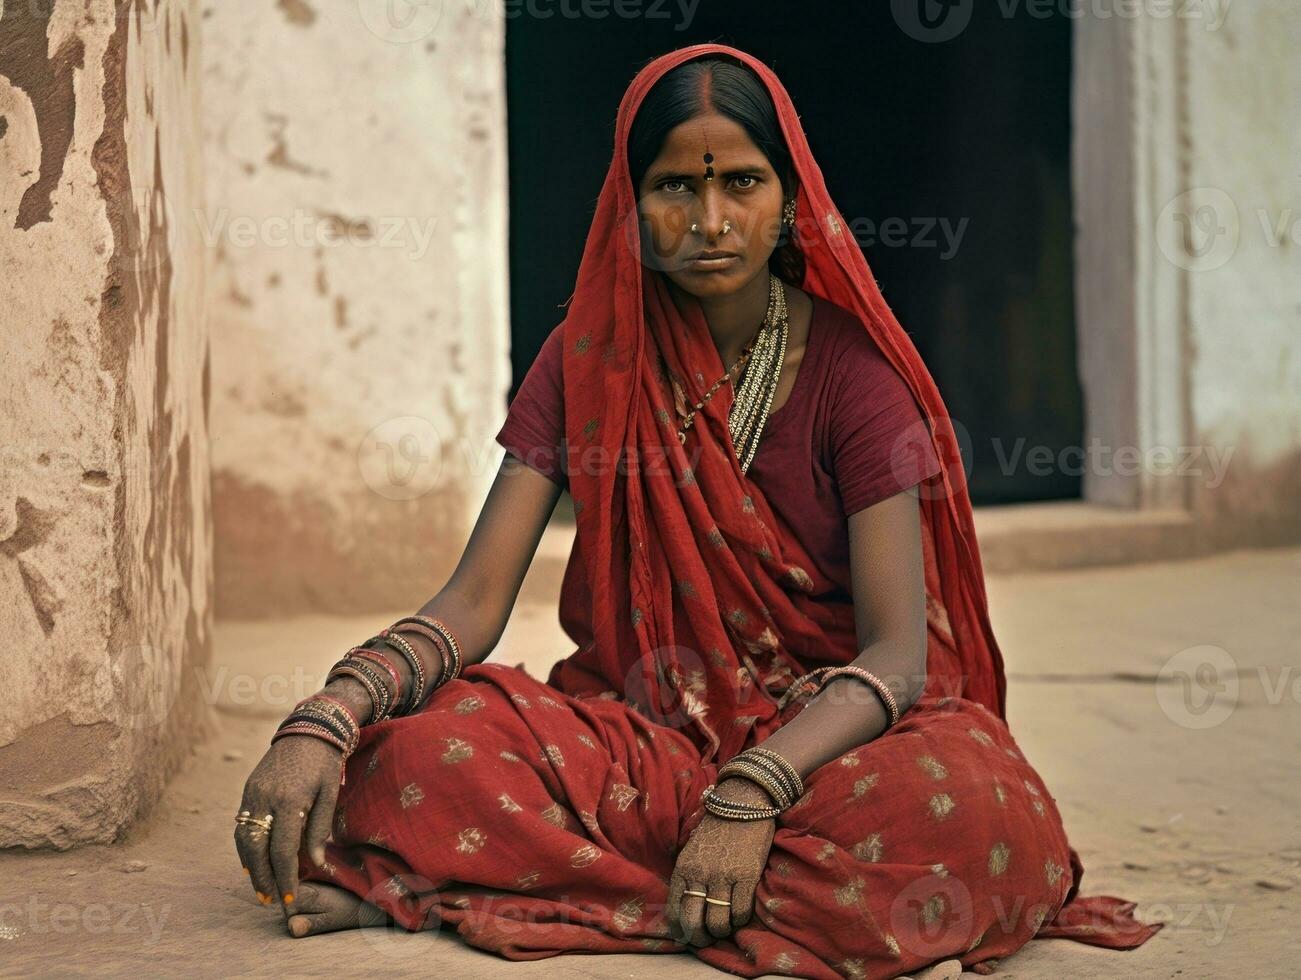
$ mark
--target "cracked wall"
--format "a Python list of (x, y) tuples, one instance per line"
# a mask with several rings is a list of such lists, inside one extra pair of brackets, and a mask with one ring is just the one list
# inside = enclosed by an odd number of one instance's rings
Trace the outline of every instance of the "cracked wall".
[(197, 130), (200, 74), (196, 4), (182, 0), (62, 0), (44, 3), (4, 3), (0, 27), (0, 331), (0, 634), (6, 639), (0, 658), (0, 846), (57, 846), (111, 840), (156, 800), (165, 781), (208, 725), (198, 677), (208, 658), (212, 616), (211, 545), (207, 426), (208, 348), (202, 308), (204, 263), (194, 226), (175, 217), (198, 204), (202, 181), (201, 144)]
[(224, 618), (276, 618), (309, 611), (350, 613), (417, 608), (441, 587), (459, 555), (500, 456), (492, 437), (504, 416), (509, 383), (503, 18), (497, 4), (414, 5), (389, 22), (384, 5), (295, 2), (205, 4), (205, 47), (223, 54), (205, 63), (203, 115), (208, 204), (203, 218), (213, 350), (213, 480), (217, 613)]

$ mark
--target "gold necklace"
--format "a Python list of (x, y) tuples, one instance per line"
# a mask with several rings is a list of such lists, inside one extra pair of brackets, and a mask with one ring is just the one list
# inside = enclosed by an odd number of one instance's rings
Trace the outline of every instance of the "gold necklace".
[(789, 320), (784, 285), (778, 277), (770, 274), (770, 301), (769, 314), (765, 319), (766, 328), (760, 337), (745, 376), (740, 385), (729, 416), (729, 430), (736, 455), (743, 473), (747, 471), (757, 450), (783, 367), (789, 333)]
[[(789, 328), (784, 286), (778, 277), (770, 273), (770, 296), (768, 309), (762, 322), (737, 359), (723, 376), (711, 385), (702, 398), (688, 411), (684, 412), (675, 398), (675, 407), (684, 420), (677, 431), (680, 443), (686, 444), (686, 430), (692, 426), (695, 417), (723, 384), (728, 382), (738, 367), (748, 366), (758, 349), (758, 369), (747, 367), (745, 378), (737, 392), (729, 416), (729, 430), (743, 473), (747, 470), (757, 448), (784, 359)], [(681, 394), (681, 387), (677, 379), (672, 379), (676, 394)]]

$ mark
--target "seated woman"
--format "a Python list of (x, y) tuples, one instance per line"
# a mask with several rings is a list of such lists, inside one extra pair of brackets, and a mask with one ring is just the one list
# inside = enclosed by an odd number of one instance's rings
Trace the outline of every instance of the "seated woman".
[[(762, 61), (713, 43), (677, 50), (644, 67), (619, 106), (615, 148), (566, 317), (545, 342), (497, 437), (508, 451), (454, 576), (421, 610), (348, 652), (321, 693), (294, 709), (248, 782), (236, 827), (237, 850), (262, 902), (279, 902), (293, 937), (390, 920), (411, 931), (451, 924), (466, 942), (516, 960), (576, 952), (684, 952), (738, 976), (892, 977), (947, 958), (985, 967), (1040, 935), (1129, 949), (1154, 934), (1120, 898), (1078, 895), (1082, 868), (1051, 795), (1006, 728), (1002, 659), (990, 626), (970, 507), (953, 431), (931, 377), (889, 309), (825, 187), (786, 90)], [(562, 486), (572, 493), (578, 533), (562, 587), (560, 620), (577, 647), (541, 680), (501, 663), (488, 663)]]

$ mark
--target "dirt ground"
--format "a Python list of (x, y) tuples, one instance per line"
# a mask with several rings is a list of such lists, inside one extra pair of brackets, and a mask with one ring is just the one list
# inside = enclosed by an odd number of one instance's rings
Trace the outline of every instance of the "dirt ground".
[[(992, 577), (989, 592), (1009, 674), (1009, 723), (1023, 750), (1051, 788), (1085, 865), (1084, 894), (1116, 894), (1136, 901), (1139, 918), (1169, 924), (1140, 950), (1119, 953), (1060, 940), (1035, 940), (997, 968), (1004, 980), (1071, 977), (1294, 977), (1301, 969), (1301, 784), (1297, 767), (1301, 730), (1301, 549), (1238, 552), (1178, 563)], [(370, 930), (290, 940), (278, 911), (258, 905), (232, 851), (231, 822), (245, 777), (264, 749), (277, 717), (314, 684), (343, 649), (406, 610), (360, 620), (314, 618), (269, 624), (222, 624), (208, 691), (218, 709), (215, 736), (198, 748), (149, 820), (119, 844), (60, 853), (0, 853), (0, 976), (338, 976), (375, 971), (401, 976), (434, 973), (461, 978), (698, 977), (721, 974), (688, 955), (563, 956), (517, 964), (464, 946), (454, 934)], [(555, 564), (533, 576), (495, 658), (541, 672), (568, 648), (554, 621)]]

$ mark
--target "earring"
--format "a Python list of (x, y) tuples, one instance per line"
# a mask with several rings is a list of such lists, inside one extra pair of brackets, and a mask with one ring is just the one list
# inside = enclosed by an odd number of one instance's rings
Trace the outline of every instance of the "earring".
[(721, 235), (725, 235), (730, 232), (731, 228), (730, 222), (729, 220), (725, 220), (722, 227)]
[(694, 223), (690, 226), (690, 230), (693, 234), (698, 232), (698, 228), (699, 228), (698, 224)]
[(786, 202), (783, 208), (783, 223), (788, 226), (792, 226), (796, 223), (797, 210), (796, 200), (793, 198)]

